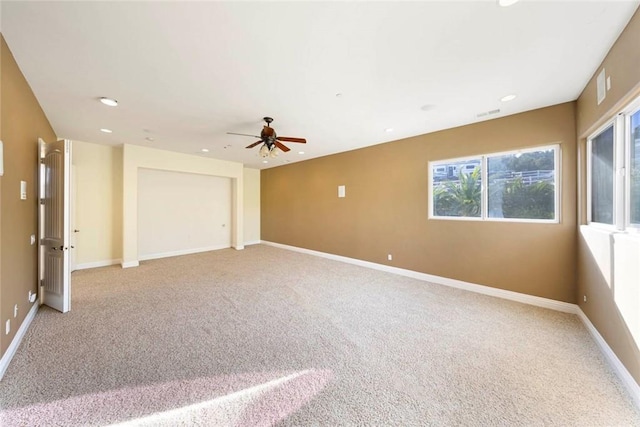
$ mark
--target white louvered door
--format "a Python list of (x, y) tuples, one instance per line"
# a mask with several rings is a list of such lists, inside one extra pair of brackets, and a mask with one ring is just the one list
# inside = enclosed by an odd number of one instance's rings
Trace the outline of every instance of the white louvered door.
[(41, 280), (43, 303), (55, 309), (64, 313), (70, 310), (70, 267), (69, 263), (70, 243), (70, 198), (71, 140), (62, 140), (51, 143), (40, 142), (40, 150), (42, 162), (41, 173), (41, 204), (40, 209), (41, 215), (40, 226)]

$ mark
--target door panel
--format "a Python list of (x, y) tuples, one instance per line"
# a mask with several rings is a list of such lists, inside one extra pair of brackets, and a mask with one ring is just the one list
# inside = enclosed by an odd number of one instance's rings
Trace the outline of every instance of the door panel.
[(43, 294), (43, 303), (63, 313), (70, 310), (70, 284), (69, 245), (70, 223), (69, 219), (70, 205), (70, 169), (71, 141), (63, 140), (47, 144), (41, 141), (42, 174), (40, 178), (42, 180), (41, 211), (42, 217), (40, 235), (41, 255), (42, 259), (40, 276)]

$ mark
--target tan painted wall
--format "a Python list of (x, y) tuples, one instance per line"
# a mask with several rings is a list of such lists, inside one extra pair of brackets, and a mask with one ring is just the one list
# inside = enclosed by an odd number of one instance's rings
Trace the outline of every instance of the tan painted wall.
[[(640, 92), (640, 39), (640, 9), (638, 9), (608, 53), (577, 100), (577, 133), (580, 138), (586, 137), (618, 110), (622, 104), (627, 102)], [(599, 105), (597, 104), (596, 85), (596, 77), (604, 67), (605, 75), (611, 78), (611, 90), (607, 91), (605, 100)]]
[[(576, 213), (576, 148), (574, 102), (344, 153), (265, 170), (261, 173), (261, 233), (264, 240), (330, 253), (557, 300), (575, 303)], [(560, 142), (562, 153), (562, 219), (560, 224), (549, 224), (432, 220), (427, 219), (428, 194), (427, 185), (429, 161), (523, 148)], [(337, 185), (346, 185), (346, 199), (337, 198)], [(389, 253), (393, 254), (393, 261), (386, 261)]]
[(93, 266), (97, 263), (119, 263), (122, 257), (122, 148), (77, 141), (73, 141), (73, 163), (75, 167), (75, 176), (77, 191), (75, 203), (75, 222), (74, 227), (80, 230), (76, 237), (76, 262), (79, 268), (83, 268)]
[[(640, 94), (640, 10), (638, 10), (609, 52), (580, 96), (577, 102), (577, 124), (580, 153), (580, 169), (579, 180), (581, 184), (586, 182), (586, 158), (585, 153), (586, 139), (591, 133), (617, 113), (623, 105)], [(616, 305), (610, 288), (598, 265), (607, 260), (598, 259), (607, 251), (602, 246), (607, 244), (607, 238), (602, 245), (585, 237), (584, 229), (578, 241), (577, 294), (580, 307), (640, 385), (640, 351)], [(598, 107), (596, 99), (596, 77), (603, 67), (612, 84), (604, 101)], [(580, 185), (579, 219), (582, 224), (586, 223), (586, 185)], [(586, 304), (583, 300), (584, 295), (588, 296)]]
[[(1, 43), (1, 87), (2, 120), (1, 137), (4, 144), (4, 158), (5, 174), (0, 180), (2, 189), (1, 196), (0, 250), (2, 254), (1, 262), (0, 293), (2, 299), (0, 303), (0, 317), (3, 328), (0, 341), (0, 350), (3, 355), (19, 327), (22, 323), (31, 306), (27, 299), (28, 291), (37, 291), (37, 246), (29, 244), (30, 235), (37, 234), (37, 141), (39, 136), (49, 143), (55, 140), (55, 134), (5, 42), (3, 37)], [(22, 201), (19, 197), (20, 180), (27, 181), (27, 201)], [(7, 319), (11, 319), (12, 327), (9, 335), (4, 335), (4, 325)], [(17, 318), (13, 317), (13, 305), (18, 303), (19, 313)]]

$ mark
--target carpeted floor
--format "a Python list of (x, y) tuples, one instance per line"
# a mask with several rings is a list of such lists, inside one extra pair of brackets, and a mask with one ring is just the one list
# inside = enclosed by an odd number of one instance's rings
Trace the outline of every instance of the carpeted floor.
[(413, 279), (257, 244), (242, 251), (225, 250), (144, 262), (137, 268), (122, 270), (118, 265), (73, 273), (72, 311), (64, 315), (42, 306), (0, 385), (0, 425), (104, 425), (321, 426), (383, 425), (396, 426), (454, 425), (475, 426), (499, 425), (640, 426), (640, 414), (576, 316), (417, 281)]

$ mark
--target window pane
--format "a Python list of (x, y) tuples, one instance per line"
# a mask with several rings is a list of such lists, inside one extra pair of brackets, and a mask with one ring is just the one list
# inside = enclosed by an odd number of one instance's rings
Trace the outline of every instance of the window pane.
[(548, 149), (539, 151), (488, 157), (488, 218), (546, 219), (555, 219), (555, 160), (554, 149)]
[(614, 150), (614, 146), (613, 142), (614, 136), (613, 126), (610, 126), (600, 134), (592, 139), (591, 152), (591, 221), (606, 224), (613, 224), (614, 217), (613, 213), (614, 193), (614, 167), (613, 162)]
[(634, 224), (640, 224), (640, 110), (631, 116), (631, 130), (630, 153), (630, 222)]
[(481, 159), (473, 159), (432, 165), (431, 176), (433, 187), (433, 215), (438, 216), (469, 217), (481, 217)]

